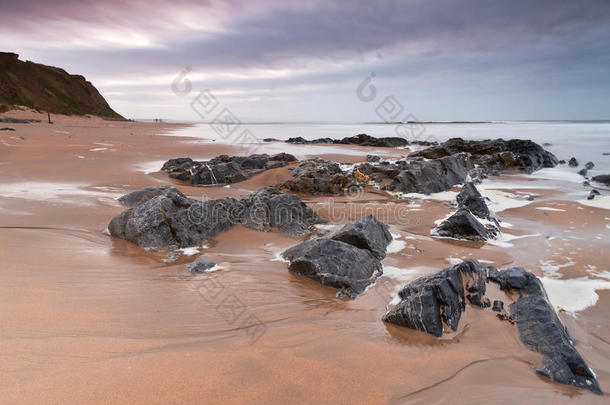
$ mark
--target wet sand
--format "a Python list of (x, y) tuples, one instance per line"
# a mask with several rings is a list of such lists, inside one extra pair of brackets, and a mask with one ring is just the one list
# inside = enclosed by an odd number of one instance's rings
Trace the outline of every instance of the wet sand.
[[(383, 262), (386, 274), (356, 300), (337, 299), (335, 291), (288, 272), (285, 263), (276, 259), (278, 253), (304, 239), (276, 233), (261, 233), (238, 226), (216, 237), (200, 252), (222, 268), (207, 275), (190, 275), (185, 265), (198, 256), (183, 256), (173, 264), (163, 263), (164, 252), (148, 253), (127, 242), (109, 237), (104, 231), (110, 219), (124, 209), (114, 199), (127, 192), (149, 185), (173, 184), (193, 198), (237, 197), (289, 177), (288, 168), (272, 170), (230, 187), (189, 187), (153, 170), (172, 157), (212, 158), (222, 153), (237, 154), (245, 151), (236, 147), (168, 135), (180, 129), (179, 125), (105, 121), (94, 118), (53, 117), (55, 124), (6, 124), (17, 131), (0, 133), (0, 324), (0, 398), (9, 403), (116, 402), (263, 403), (431, 403), (490, 399), (496, 403), (605, 403), (608, 399), (574, 388), (553, 384), (535, 375), (530, 368), (540, 363), (540, 355), (523, 348), (516, 327), (496, 319), (494, 312), (468, 307), (457, 333), (438, 339), (420, 332), (383, 324), (380, 320), (397, 288), (422, 275), (438, 271), (457, 260), (473, 257), (499, 267), (519, 265), (541, 276), (563, 281), (578, 278), (603, 281), (608, 267), (609, 211), (562, 200), (558, 193), (530, 186), (539, 197), (529, 204), (500, 211), (505, 234), (521, 236), (496, 245), (470, 243), (430, 237), (434, 222), (454, 210), (447, 201), (397, 198), (370, 187), (361, 195), (332, 198), (303, 196), (305, 201), (329, 221), (328, 229), (371, 212), (389, 224), (400, 245)], [(581, 354), (596, 373), (603, 391), (610, 391), (610, 290), (599, 289), (597, 304), (576, 313), (559, 312)], [(248, 321), (256, 318), (263, 325), (262, 334), (254, 341)], [(352, 153), (332, 158), (345, 163), (357, 161)], [(236, 298), (238, 304), (228, 316), (224, 303)]]

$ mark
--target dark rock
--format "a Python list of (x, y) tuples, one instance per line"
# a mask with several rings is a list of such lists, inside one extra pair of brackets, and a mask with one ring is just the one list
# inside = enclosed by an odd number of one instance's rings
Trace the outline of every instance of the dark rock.
[(585, 176), (587, 175), (587, 171), (589, 171), (585, 168), (582, 169), (577, 172), (580, 175)]
[(204, 273), (216, 266), (216, 263), (207, 259), (203, 257), (198, 257), (195, 261), (188, 265), (188, 269), (193, 273)]
[(273, 138), (264, 138), (263, 141), (266, 142), (283, 142), (279, 139)]
[(9, 118), (0, 118), (0, 122), (5, 123), (11, 123), (28, 124), (34, 122), (40, 122), (40, 120), (29, 120), (25, 119)]
[(533, 195), (528, 195), (526, 199), (528, 201), (533, 201), (535, 200), (535, 196)]
[(164, 164), (161, 170), (167, 172), (170, 177), (185, 181), (189, 181), (194, 185), (219, 185), (230, 184), (246, 180), (251, 177), (270, 169), (286, 166), (288, 164), (297, 160), (294, 156), (286, 153), (282, 153), (271, 156), (264, 154), (258, 154), (247, 156), (234, 156), (222, 155), (208, 161), (194, 161), (189, 158), (181, 158), (171, 159)]
[(497, 272), (491, 280), (499, 284), (501, 289), (510, 293), (518, 294), (519, 298), (510, 306), (510, 311), (516, 322), (522, 342), (531, 350), (541, 353), (544, 357), (541, 366), (535, 369), (536, 373), (549, 379), (554, 382), (581, 387), (598, 394), (603, 394), (596, 377), (576, 350), (566, 328), (562, 323), (548, 300), (544, 287), (537, 277), (521, 268), (511, 268)]
[(587, 200), (592, 200), (594, 199), (596, 195), (600, 195), (600, 192), (598, 190), (592, 189), (590, 193), (587, 198)]
[(0, 131), (15, 131), (15, 129), (14, 128), (6, 127), (2, 127), (4, 128), (0, 128)]
[(545, 142), (542, 146), (549, 147), (553, 145), (551, 143)]
[(559, 164), (566, 164), (566, 161), (562, 159), (563, 160), (559, 160)]
[(586, 181), (583, 181), (583, 185), (586, 186), (590, 186), (590, 182), (588, 180), (584, 180)]
[(584, 168), (587, 170), (589, 170), (595, 167), (595, 164), (592, 162), (590, 161), (588, 162), (584, 165)]
[(598, 175), (593, 177), (592, 180), (598, 182), (605, 184), (606, 186), (610, 186), (610, 174), (605, 174), (603, 175)]
[(474, 241), (484, 241), (495, 238), (498, 232), (497, 228), (492, 226), (486, 227), (480, 222), (466, 209), (460, 208), (458, 211), (442, 222), (437, 227), (432, 230), (432, 236), (447, 237), (458, 239)]
[(496, 312), (501, 312), (503, 309), (504, 305), (503, 301), (499, 300), (494, 300), (492, 310)]
[(568, 165), (571, 167), (577, 167), (579, 164), (575, 157), (573, 157), (569, 159)]
[(123, 196), (117, 199), (120, 203), (126, 206), (131, 207), (141, 204), (159, 195), (164, 194), (169, 191), (176, 193), (184, 197), (184, 196), (180, 191), (173, 187), (166, 185), (160, 186), (153, 186), (147, 187), (134, 191)]
[(392, 191), (398, 191), (408, 193), (420, 193), (427, 194), (439, 192), (447, 190), (456, 185), (464, 182), (467, 178), (470, 170), (474, 169), (474, 164), (467, 154), (463, 153), (459, 153), (454, 155), (442, 157), (438, 159), (431, 160), (415, 159), (406, 163), (406, 168), (393, 178), (393, 179), (384, 189)]
[(337, 140), (333, 140), (332, 138), (321, 138), (313, 140), (307, 140), (301, 137), (296, 137), (290, 138), (285, 142), (296, 144), (313, 144), (317, 143), (328, 144), (350, 144), (363, 146), (384, 147), (403, 147), (408, 145), (409, 143), (406, 139), (398, 137), (384, 137), (378, 138), (363, 134), (358, 135)]
[(252, 229), (267, 231), (273, 229), (296, 236), (305, 234), (310, 226), (322, 222), (317, 214), (303, 203), (297, 196), (284, 194), (273, 187), (265, 187), (239, 200), (231, 198), (223, 198), (214, 200), (200, 201), (188, 198), (176, 190), (171, 189), (138, 205), (124, 211), (111, 220), (108, 229), (112, 236), (119, 237), (136, 244), (144, 249), (159, 250), (166, 247), (179, 248), (196, 246), (237, 224), (241, 224)]
[(324, 194), (331, 194), (335, 195), (344, 193), (351, 187), (358, 186), (358, 181), (350, 174), (345, 174), (337, 163), (331, 162), (318, 158), (302, 162), (298, 167), (291, 169), (291, 173), (294, 178), (286, 181), (278, 185), (279, 188), (288, 190), (294, 192), (311, 194), (315, 195)]
[(406, 161), (398, 161), (398, 162), (391, 164), (388, 162), (379, 162), (378, 164), (364, 163), (357, 166), (356, 167), (360, 172), (368, 176), (373, 180), (377, 182), (381, 182), (385, 179), (394, 179), (401, 171), (406, 169), (407, 165)]
[(289, 270), (307, 277), (321, 284), (336, 288), (340, 290), (337, 294), (338, 297), (345, 297), (354, 298), (365, 290), (367, 286), (373, 283), (378, 276), (382, 274), (382, 265), (372, 254), (369, 250), (359, 248), (350, 244), (331, 239), (314, 239), (295, 246), (283, 252), (282, 256), (290, 261)]
[(400, 302), (383, 316), (383, 321), (425, 332), (438, 337), (442, 336), (445, 330), (456, 331), (462, 314), (465, 310), (466, 300), (475, 305), (484, 306), (489, 302), (484, 297), (486, 289), (485, 278), (486, 270), (475, 260), (470, 259), (459, 264), (445, 269), (435, 274), (422, 277), (410, 283), (399, 292)]
[(483, 219), (494, 220), (485, 201), (485, 200), (476, 187), (472, 182), (467, 182), (459, 193), (456, 198), (459, 207), (465, 208), (478, 217)]
[(368, 215), (346, 225), (331, 237), (331, 239), (347, 243), (362, 249), (368, 249), (378, 261), (385, 258), (387, 246), (393, 241), (387, 225), (379, 221), (372, 215)]
[(379, 156), (375, 155), (367, 155), (366, 157), (366, 161), (369, 162), (379, 162), (381, 158)]
[(528, 173), (538, 170), (544, 167), (555, 167), (558, 163), (557, 158), (551, 153), (545, 150), (539, 145), (529, 140), (512, 139), (507, 141), (502, 139), (477, 141), (466, 141), (460, 138), (453, 138), (438, 145), (410, 154), (411, 157), (424, 157), (428, 159), (435, 159), (461, 152), (471, 153), (473, 161), (481, 167), (493, 172), (500, 171), (510, 168), (515, 168)]

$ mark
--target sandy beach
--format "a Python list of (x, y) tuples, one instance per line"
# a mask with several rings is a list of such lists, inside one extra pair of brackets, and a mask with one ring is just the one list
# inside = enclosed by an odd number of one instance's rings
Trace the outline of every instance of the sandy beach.
[[(108, 121), (97, 118), (53, 116), (53, 125), (46, 124), (42, 115), (35, 117), (28, 112), (2, 114), (39, 119), (44, 122), (10, 125), (15, 131), (0, 133), (0, 398), (6, 403), (450, 403), (458, 395), (461, 402), (491, 400), (494, 403), (607, 403), (607, 393), (603, 397), (572, 387), (554, 384), (534, 374), (530, 369), (541, 361), (540, 354), (526, 350), (515, 327), (498, 320), (493, 312), (468, 306), (457, 332), (440, 338), (380, 321), (397, 288), (469, 257), (501, 268), (520, 265), (543, 279), (551, 301), (570, 332), (577, 350), (596, 373), (601, 389), (610, 390), (610, 283), (607, 270), (610, 211), (563, 198), (562, 192), (544, 187), (541, 180), (528, 182), (527, 188), (501, 187), (514, 181), (509, 175), (480, 190), (493, 196), (521, 193), (538, 195), (536, 199), (497, 212), (504, 238), (494, 245), (430, 237), (436, 222), (454, 210), (445, 198), (400, 198), (369, 186), (357, 196), (328, 197), (300, 196), (333, 228), (370, 212), (388, 224), (397, 244), (384, 261), (384, 275), (355, 301), (335, 297), (336, 291), (289, 272), (277, 254), (306, 238), (236, 226), (195, 251), (216, 262), (220, 269), (212, 273), (193, 276), (186, 267), (196, 256), (182, 255), (175, 263), (164, 263), (167, 252), (146, 252), (131, 243), (107, 235), (109, 220), (125, 209), (115, 200), (123, 194), (150, 185), (171, 184), (192, 198), (239, 197), (290, 177), (289, 167), (271, 170), (229, 187), (194, 187), (170, 178), (158, 169), (169, 158), (188, 156), (203, 159), (245, 152), (236, 146), (178, 136), (184, 124)], [(319, 153), (318, 146), (307, 145), (311, 155), (349, 164), (366, 159), (367, 147), (350, 146), (351, 154)], [(230, 320), (220, 310), (225, 299), (239, 299), (241, 316)], [(260, 320), (264, 332), (254, 340), (244, 321), (244, 317)], [(570, 293), (597, 299), (592, 305), (579, 303)], [(220, 293), (209, 295), (210, 280), (220, 286)], [(387, 148), (387, 158), (405, 152)], [(505, 295), (498, 289), (489, 293), (498, 297)]]

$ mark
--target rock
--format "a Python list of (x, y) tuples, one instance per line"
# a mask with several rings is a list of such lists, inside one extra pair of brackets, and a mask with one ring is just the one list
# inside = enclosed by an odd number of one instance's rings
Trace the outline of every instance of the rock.
[(368, 215), (346, 225), (331, 237), (331, 239), (347, 243), (362, 249), (367, 249), (379, 260), (384, 260), (387, 247), (393, 239), (386, 224), (377, 220), (373, 215)]
[(552, 144), (547, 142), (543, 143), (544, 148), (545, 147), (549, 147), (553, 145)]
[(194, 161), (189, 158), (181, 158), (171, 159), (164, 164), (161, 170), (167, 172), (170, 177), (189, 182), (194, 185), (219, 185), (230, 184), (246, 180), (251, 177), (270, 169), (282, 167), (298, 160), (294, 156), (286, 153), (280, 153), (272, 156), (265, 154), (258, 154), (247, 156), (234, 156), (222, 155), (208, 161)]
[(575, 157), (573, 157), (569, 159), (568, 165), (571, 167), (577, 167), (579, 164)]
[(14, 123), (25, 124), (29, 124), (35, 122), (40, 122), (40, 120), (30, 120), (24, 119), (10, 118), (6, 117), (8, 118), (0, 118), (0, 122), (5, 123), (11, 123), (16, 124)]
[(141, 204), (159, 195), (164, 194), (169, 191), (176, 193), (184, 197), (184, 196), (180, 191), (173, 187), (166, 185), (162, 185), (160, 186), (153, 186), (147, 187), (134, 191), (123, 196), (118, 199), (120, 203), (126, 206), (131, 207)]
[(521, 268), (516, 267), (499, 271), (488, 279), (499, 284), (501, 289), (512, 294), (518, 294), (518, 298), (510, 307), (511, 314), (516, 322), (522, 342), (531, 350), (541, 353), (544, 357), (541, 366), (534, 369), (536, 373), (555, 382), (585, 388), (597, 394), (603, 394), (596, 377), (574, 347), (568, 332), (548, 300), (544, 287), (537, 277)]
[(200, 201), (188, 198), (176, 190), (172, 189), (124, 211), (112, 219), (108, 227), (110, 235), (122, 238), (148, 250), (159, 250), (166, 247), (173, 249), (196, 246), (239, 223), (254, 230), (265, 231), (273, 229), (296, 236), (306, 234), (310, 226), (322, 222), (317, 214), (303, 203), (297, 196), (284, 194), (273, 187), (265, 187), (239, 200), (231, 198), (222, 198), (214, 200)]
[(412, 153), (408, 156), (415, 157), (424, 157), (428, 159), (435, 159), (461, 152), (471, 153), (473, 161), (481, 167), (492, 172), (501, 171), (510, 168), (514, 168), (529, 173), (545, 167), (555, 167), (558, 163), (557, 158), (551, 153), (545, 150), (539, 145), (529, 140), (512, 139), (507, 141), (502, 139), (477, 141), (466, 141), (460, 138), (453, 138), (436, 146)]
[(492, 310), (496, 312), (501, 312), (503, 309), (504, 305), (503, 301), (499, 300), (494, 300)]
[(294, 178), (277, 185), (278, 188), (288, 190), (293, 192), (317, 195), (323, 194), (326, 195), (330, 194), (332, 195), (343, 194), (351, 187), (358, 186), (358, 182), (353, 175), (347, 174), (343, 172), (337, 163), (327, 161), (319, 158), (303, 161), (298, 167), (291, 169), (291, 173)]
[(369, 162), (379, 162), (381, 158), (379, 156), (375, 155), (367, 155), (366, 157), (366, 161)]
[(393, 178), (394, 179), (383, 188), (392, 191), (398, 191), (406, 193), (420, 193), (427, 194), (445, 191), (458, 184), (462, 183), (466, 180), (470, 170), (474, 169), (474, 164), (467, 154), (463, 153), (457, 153), (457, 154), (432, 160), (417, 159), (406, 162), (406, 168)]
[(598, 182), (605, 184), (606, 186), (610, 186), (610, 174), (605, 174), (603, 175), (598, 175), (593, 177), (592, 180)]
[(468, 209), (473, 215), (483, 219), (494, 220), (495, 219), (490, 212), (485, 200), (478, 190), (472, 182), (467, 182), (459, 193), (456, 198), (459, 207)]
[(600, 192), (598, 190), (592, 189), (590, 193), (587, 198), (587, 200), (592, 200), (594, 199), (596, 195), (600, 195)]
[(365, 290), (367, 286), (373, 283), (378, 276), (382, 274), (382, 266), (369, 250), (359, 248), (350, 244), (332, 239), (315, 239), (300, 244), (290, 248), (281, 255), (290, 261), (289, 270), (307, 277), (321, 284), (336, 288), (340, 290), (337, 294), (338, 297), (345, 297), (354, 298)]
[(422, 277), (410, 283), (399, 292), (400, 302), (383, 316), (383, 321), (428, 333), (438, 337), (442, 336), (445, 330), (456, 331), (462, 314), (465, 310), (467, 300), (474, 305), (481, 306), (488, 306), (489, 301), (484, 298), (486, 287), (486, 270), (475, 260), (470, 259), (459, 264), (445, 269), (435, 274)]
[(15, 131), (15, 129), (10, 127), (2, 127), (4, 128), (0, 128), (0, 131)]
[(195, 261), (188, 265), (188, 269), (189, 269), (191, 273), (204, 273), (208, 271), (216, 266), (216, 263), (207, 259), (203, 257), (198, 257)]
[(328, 144), (350, 144), (363, 146), (384, 147), (403, 147), (408, 145), (409, 143), (406, 139), (399, 137), (384, 137), (378, 138), (363, 134), (344, 138), (339, 140), (335, 140), (331, 138), (321, 138), (313, 140), (307, 140), (301, 137), (296, 137), (290, 138), (285, 142), (296, 144), (313, 144), (317, 143)]
[(592, 162), (590, 161), (586, 163), (584, 167), (587, 170), (589, 170), (595, 167), (595, 164)]
[(566, 164), (566, 161), (562, 159), (563, 160), (559, 160), (559, 164)]
[(535, 196), (533, 195), (528, 195), (526, 198), (527, 201), (533, 201), (535, 200)]
[(430, 232), (434, 236), (443, 237), (447, 237), (464, 240), (477, 241), (484, 241), (495, 238), (498, 232), (497, 228), (490, 226), (486, 227), (480, 222), (465, 208), (460, 208), (458, 211), (442, 222)]
[(580, 175), (585, 176), (587, 175), (587, 171), (589, 171), (585, 168), (582, 169), (577, 172)]
[(266, 142), (283, 142), (279, 139), (275, 138), (264, 138), (263, 141)]

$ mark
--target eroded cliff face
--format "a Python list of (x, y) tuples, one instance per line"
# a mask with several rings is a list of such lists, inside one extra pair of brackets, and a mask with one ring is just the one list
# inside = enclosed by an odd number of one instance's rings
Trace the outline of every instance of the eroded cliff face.
[(62, 69), (32, 62), (19, 60), (17, 54), (0, 52), (0, 103), (6, 106), (23, 106), (52, 113), (71, 115), (85, 115), (89, 114), (106, 118), (123, 119), (123, 117), (114, 111), (95, 87), (81, 75), (72, 75)]

